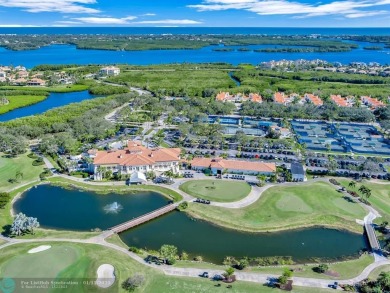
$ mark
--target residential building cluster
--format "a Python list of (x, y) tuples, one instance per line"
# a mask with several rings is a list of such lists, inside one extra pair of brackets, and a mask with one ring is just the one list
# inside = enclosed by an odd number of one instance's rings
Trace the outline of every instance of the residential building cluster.
[(21, 66), (11, 67), (13, 66), (0, 66), (0, 83), (6, 83), (11, 85), (20, 86), (46, 86), (50, 83), (61, 84), (74, 84), (74, 78), (65, 72), (53, 72), (50, 76), (46, 76), (41, 72), (32, 72)]
[[(316, 106), (322, 106), (324, 103), (322, 99), (317, 95), (309, 93), (306, 93), (302, 96), (296, 93), (288, 94), (281, 92), (275, 92), (272, 97), (273, 102), (284, 105), (295, 104), (300, 104), (302, 105), (306, 103), (312, 104)], [(262, 103), (263, 99), (260, 94), (255, 93), (251, 93), (247, 96), (240, 93), (236, 94), (231, 94), (228, 92), (220, 92), (216, 97), (216, 101), (226, 102), (230, 102), (239, 103), (247, 101), (250, 101), (258, 103)], [(350, 96), (343, 97), (340, 95), (330, 95), (330, 100), (340, 107), (353, 107), (356, 103), (356, 97)], [(383, 107), (387, 105), (376, 98), (371, 97), (367, 96), (361, 96), (360, 98), (361, 104), (359, 105), (367, 107), (372, 110), (374, 110), (379, 107)]]
[(120, 68), (113, 66), (107, 66), (105, 67), (104, 67), (99, 70), (99, 74), (102, 76), (116, 76), (120, 74)]
[(260, 103), (263, 101), (262, 96), (257, 93), (251, 93), (247, 95), (240, 93), (235, 94), (231, 94), (228, 92), (219, 92), (221, 93), (217, 94), (216, 99), (217, 101), (226, 102), (230, 102), (239, 103), (247, 101), (251, 101), (253, 102)]
[(383, 76), (385, 77), (390, 76), (390, 66), (382, 65), (376, 62), (371, 62), (367, 63), (361, 62), (352, 62), (348, 65), (344, 65), (338, 62), (330, 63), (326, 61), (317, 59), (313, 60), (307, 60), (303, 59), (295, 60), (287, 60), (283, 59), (278, 61), (273, 60), (268, 62), (262, 62), (260, 65), (261, 68), (270, 69), (276, 69), (286, 71), (292, 71), (296, 69), (303, 69), (321, 71), (335, 72), (353, 74), (358, 74), (376, 76)]
[(361, 99), (362, 104), (363, 104), (368, 107), (372, 109), (375, 109), (380, 107), (384, 107), (386, 105), (383, 102), (378, 100), (378, 99), (370, 97), (371, 96), (362, 96)]

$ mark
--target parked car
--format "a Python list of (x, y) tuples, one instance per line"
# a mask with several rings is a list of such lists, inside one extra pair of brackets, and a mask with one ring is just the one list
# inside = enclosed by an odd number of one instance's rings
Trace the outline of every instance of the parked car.
[(198, 276), (205, 278), (209, 278), (209, 276), (208, 272), (204, 272)]

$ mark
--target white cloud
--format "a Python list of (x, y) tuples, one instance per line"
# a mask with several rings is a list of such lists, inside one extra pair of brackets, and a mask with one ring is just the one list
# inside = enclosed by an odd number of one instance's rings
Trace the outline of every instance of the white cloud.
[(390, 4), (390, 0), (382, 0), (378, 1), (372, 0), (365, 0), (351, 1), (353, 0), (336, 1), (325, 4), (320, 2), (314, 3), (307, 2), (303, 3), (295, 1), (281, 0), (204, 0), (201, 4), (195, 5), (189, 5), (188, 7), (197, 9), (199, 11), (216, 11), (233, 9), (250, 11), (260, 15), (300, 15), (300, 17), (327, 15), (342, 15), (346, 17), (353, 18), (372, 16), (382, 14), (390, 14), (390, 11), (383, 10), (379, 11), (365, 11), (364, 8), (380, 6)]
[(124, 18), (104, 17), (89, 17), (71, 18), (74, 20), (81, 22), (85, 24), (100, 24), (104, 25), (113, 24), (129, 24), (131, 20), (133, 20), (137, 18), (138, 17), (133, 16), (129, 16)]
[(355, 13), (347, 14), (346, 17), (349, 18), (353, 18), (368, 17), (372, 16), (388, 14), (388, 11), (368, 11), (370, 12), (364, 11), (366, 12)]
[(154, 13), (146, 13), (144, 14), (140, 15), (142, 16), (156, 16), (156, 14)]
[(81, 22), (77, 21), (56, 21), (55, 23), (59, 25), (70, 25), (77, 24), (81, 24)]
[(148, 21), (144, 21), (132, 22), (135, 24), (151, 24), (172, 25), (185, 25), (200, 24), (203, 22), (193, 20), (185, 19), (166, 19), (164, 20), (158, 20)]
[(35, 13), (40, 12), (48, 12), (71, 13), (99, 13), (100, 11), (96, 9), (87, 7), (84, 5), (93, 4), (97, 4), (96, 0), (0, 0), (0, 6), (14, 8), (20, 8), (26, 11)]
[(6, 28), (9, 27), (41, 27), (37, 25), (32, 25), (18, 24), (0, 24), (0, 27)]

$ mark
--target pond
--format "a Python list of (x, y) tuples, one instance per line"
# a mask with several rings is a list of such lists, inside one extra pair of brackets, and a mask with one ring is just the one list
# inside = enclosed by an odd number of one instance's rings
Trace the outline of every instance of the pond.
[(104, 194), (100, 194), (90, 191), (85, 191), (77, 189), (67, 189), (60, 187), (49, 185), (40, 185), (25, 192), (15, 203), (13, 208), (15, 213), (22, 212), (29, 216), (36, 217), (43, 228), (60, 229), (79, 231), (89, 231), (96, 228), (102, 229), (106, 229), (159, 208), (167, 204), (168, 200), (159, 193), (144, 191), (138, 191), (134, 193), (124, 194), (112, 193)]
[(120, 237), (127, 245), (156, 250), (164, 244), (171, 244), (177, 246), (180, 251), (185, 251), (192, 257), (200, 255), (204, 260), (215, 263), (221, 263), (225, 256), (245, 257), (290, 256), (297, 262), (304, 262), (314, 258), (337, 259), (357, 255), (359, 251), (366, 248), (366, 242), (363, 235), (331, 229), (313, 228), (272, 233), (245, 233), (212, 225), (205, 221), (195, 220), (181, 212), (173, 212), (169, 214), (122, 233)]
[(35, 104), (28, 106), (20, 108), (14, 110), (0, 115), (0, 122), (5, 122), (14, 119), (38, 114), (42, 114), (48, 110), (58, 107), (64, 106), (72, 103), (76, 103), (85, 100), (96, 98), (97, 96), (92, 95), (87, 91), (80, 91), (82, 92), (59, 93), (50, 93), (47, 99)]
[[(216, 226), (204, 221), (194, 220), (185, 213), (175, 211), (120, 234), (121, 239), (128, 245), (157, 250), (164, 244), (171, 244), (177, 246), (180, 251), (186, 251), (192, 257), (200, 255), (207, 261), (221, 263), (225, 256), (233, 256), (238, 257), (291, 256), (296, 262), (304, 262), (314, 258), (338, 259), (343, 257), (357, 255), (359, 251), (366, 248), (365, 238), (361, 235), (348, 232), (329, 229), (315, 228), (287, 231), (275, 233), (253, 233), (241, 232)], [(94, 192), (75, 189), (70, 189), (49, 185), (40, 185), (25, 192), (14, 204), (14, 213), (22, 212), (29, 216), (36, 217), (43, 228), (72, 230), (77, 231), (89, 231), (95, 228), (106, 229), (159, 208), (167, 204), (168, 200), (158, 193), (145, 191), (139, 191), (127, 194), (110, 193), (106, 194), (98, 194)]]

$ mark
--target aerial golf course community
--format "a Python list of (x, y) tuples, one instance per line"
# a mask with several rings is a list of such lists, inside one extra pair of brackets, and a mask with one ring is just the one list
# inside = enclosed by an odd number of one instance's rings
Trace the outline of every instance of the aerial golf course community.
[[(0, 18), (0, 293), (83, 292), (121, 293), (132, 292), (156, 293), (281, 292), (322, 293), (338, 291), (366, 293), (390, 292), (390, 54), (390, 38), (385, 28), (328, 29), (199, 27), (206, 20), (174, 19), (159, 20), (154, 11), (134, 11), (134, 16), (111, 17), (108, 11), (91, 9), (103, 0), (93, 1), (48, 1), (24, 12), (39, 15), (47, 9), (57, 11), (61, 5), (63, 20), (51, 23), (51, 27), (11, 27)], [(267, 1), (199, 1), (182, 9), (227, 13), (243, 8), (247, 14)], [(297, 0), (295, 6), (313, 16), (324, 10), (321, 3), (303, 4)], [(351, 22), (362, 14), (383, 15), (386, 11), (360, 11), (360, 7), (347, 10)], [(94, 17), (70, 16), (82, 7)], [(162, 25), (158, 28), (124, 27), (132, 24)], [(72, 27), (76, 25), (99, 25), (104, 21), (113, 27)], [(293, 13), (291, 20), (300, 22), (301, 13)], [(109, 4), (124, 11), (120, 0)], [(0, 0), (0, 14), (9, 7)], [(178, 23), (195, 27), (170, 27)]]
[[(115, 182), (84, 182), (76, 177), (57, 174), (39, 182), (39, 174), (43, 171), (43, 166), (32, 166), (33, 159), (26, 156), (11, 158), (2, 154), (0, 161), (1, 182), (7, 183), (11, 174), (21, 173), (9, 189), (11, 198), (20, 197), (24, 192), (37, 184), (49, 184), (70, 190), (94, 193), (94, 197), (103, 198), (116, 191), (124, 198), (130, 198), (143, 190), (155, 191), (176, 202), (188, 201), (188, 207), (181, 211), (197, 221), (203, 220), (230, 229), (251, 232), (269, 232), (282, 233), (288, 230), (315, 227), (324, 227), (361, 234), (364, 227), (356, 221), (363, 220), (367, 213), (367, 209), (357, 202), (350, 199), (326, 178), (311, 182), (293, 183), (276, 186), (251, 186), (243, 182), (223, 179), (206, 178), (202, 179), (174, 179), (181, 182), (179, 186), (148, 184), (128, 186)], [(41, 227), (35, 229), (33, 233), (26, 233), (16, 237), (6, 238), (1, 242), (0, 271), (2, 275), (14, 278), (52, 278), (57, 280), (86, 279), (92, 282), (80, 282), (67, 289), (63, 285), (61, 292), (102, 292), (108, 290), (93, 284), (98, 278), (97, 270), (102, 265), (109, 264), (115, 268), (114, 283), (109, 288), (125, 292), (121, 285), (132, 275), (142, 275), (142, 285), (136, 288), (141, 292), (189, 292), (207, 292), (214, 289), (218, 281), (211, 282), (204, 278), (193, 278), (204, 271), (222, 274), (229, 266), (226, 260), (212, 263), (188, 251), (186, 255), (178, 249), (177, 260), (166, 268), (152, 263), (138, 264), (149, 255), (161, 254), (158, 250), (150, 250), (145, 247), (134, 248), (124, 242), (118, 235), (97, 230), (91, 232), (58, 230)], [(236, 281), (231, 288), (220, 288), (222, 292), (250, 292), (260, 289), (262, 293), (275, 290), (261, 283), (270, 276), (277, 277), (284, 268), (289, 267), (294, 273), (294, 292), (313, 292), (313, 288), (306, 286), (310, 280), (322, 280), (319, 286), (316, 285), (315, 292), (327, 292), (326, 283), (342, 280), (347, 284), (375, 262), (374, 257), (366, 252), (354, 256), (329, 259), (313, 257), (309, 265), (305, 265), (298, 259), (281, 260), (272, 256), (262, 257), (258, 266), (251, 264), (240, 270), (236, 270)], [(371, 206), (385, 212), (390, 207), (386, 204), (390, 191), (390, 185), (371, 182), (361, 182), (375, 191), (370, 198)], [(9, 202), (1, 211), (1, 224), (7, 237), (12, 218), (9, 213), (12, 206)], [(326, 263), (327, 273), (318, 273), (316, 269), (320, 263)], [(211, 205), (190, 202), (196, 198), (200, 198), (211, 201)], [(248, 202), (247, 206), (242, 207), (238, 204), (250, 196), (254, 196), (253, 203)], [(390, 270), (390, 265), (382, 260), (381, 267), (384, 271)], [(341, 179), (341, 185), (348, 186), (349, 181)], [(379, 275), (378, 270), (374, 266), (371, 273)], [(14, 169), (10, 172), (3, 171), (10, 166)], [(52, 292), (53, 287), (41, 292)], [(245, 274), (253, 275), (250, 280)]]

